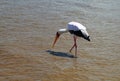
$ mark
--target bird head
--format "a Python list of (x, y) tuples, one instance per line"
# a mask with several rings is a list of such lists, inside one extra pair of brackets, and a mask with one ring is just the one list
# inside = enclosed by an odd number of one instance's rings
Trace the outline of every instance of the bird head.
[(60, 36), (61, 35), (57, 32), (53, 43), (52, 48), (53, 48), (57, 41)]
[(69, 31), (66, 29), (59, 29), (56, 34), (52, 47), (53, 48), (57, 41), (61, 34), (62, 35), (63, 33), (67, 33)]

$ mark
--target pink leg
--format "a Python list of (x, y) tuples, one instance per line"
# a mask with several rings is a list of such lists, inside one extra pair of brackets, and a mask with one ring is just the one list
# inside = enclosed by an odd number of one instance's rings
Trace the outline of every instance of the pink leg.
[(75, 45), (75, 43), (70, 50), (69, 52), (71, 52)]
[(74, 44), (70, 50), (69, 52), (73, 51), (72, 50), (75, 46), (75, 37), (73, 35), (74, 40)]
[(76, 41), (77, 37), (74, 37), (74, 39), (75, 45), (74, 43), (75, 49), (75, 57), (77, 57), (77, 45)]
[(75, 46), (75, 57), (77, 57), (77, 46), (76, 41), (77, 37), (75, 36), (73, 36), (74, 40), (74, 44), (70, 50), (70, 53)]

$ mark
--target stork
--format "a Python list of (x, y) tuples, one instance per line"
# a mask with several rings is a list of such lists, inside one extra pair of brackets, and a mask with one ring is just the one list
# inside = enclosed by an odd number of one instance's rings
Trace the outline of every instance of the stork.
[(69, 22), (67, 28), (65, 29), (59, 29), (56, 34), (55, 39), (53, 43), (52, 48), (53, 48), (57, 41), (61, 34), (62, 36), (63, 33), (67, 33), (68, 32), (73, 35), (74, 43), (70, 50), (69, 51), (70, 53), (75, 46), (75, 57), (77, 57), (77, 41), (76, 43), (77, 37), (81, 37), (89, 41), (90, 41), (90, 37), (87, 31), (86, 32), (86, 27), (81, 24), (77, 22), (71, 21), (73, 22)]

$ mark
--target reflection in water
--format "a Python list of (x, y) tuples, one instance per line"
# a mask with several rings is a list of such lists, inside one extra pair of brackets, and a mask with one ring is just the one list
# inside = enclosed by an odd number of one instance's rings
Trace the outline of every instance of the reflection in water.
[(50, 50), (45, 51), (52, 55), (56, 56), (65, 57), (74, 58), (74, 55), (68, 54), (70, 53), (58, 52), (52, 51)]

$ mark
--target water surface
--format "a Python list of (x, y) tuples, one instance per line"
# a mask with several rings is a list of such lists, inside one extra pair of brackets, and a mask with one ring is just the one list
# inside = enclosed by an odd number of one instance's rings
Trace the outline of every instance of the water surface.
[[(33, 0), (0, 0), (0, 81), (14, 81), (18, 80), (23, 81), (119, 81), (120, 79), (120, 51), (120, 23), (120, 0)], [(61, 36), (54, 49), (51, 48), (51, 45), (54, 39), (55, 34), (57, 30), (61, 28), (65, 28), (70, 21), (76, 21), (81, 23), (86, 26), (89, 33), (92, 41), (90, 42), (85, 41), (84, 39), (78, 38), (77, 42), (78, 44), (78, 58), (72, 58), (74, 51), (71, 53), (68, 52), (73, 43), (73, 37), (68, 33)]]

